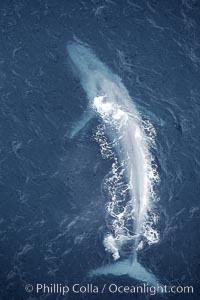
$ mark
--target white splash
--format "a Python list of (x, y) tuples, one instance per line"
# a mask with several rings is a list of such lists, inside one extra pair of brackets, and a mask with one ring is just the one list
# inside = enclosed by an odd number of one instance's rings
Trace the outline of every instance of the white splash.
[[(143, 121), (141, 127), (138, 125), (129, 137), (129, 132), (132, 127), (132, 118), (127, 112), (123, 111), (119, 105), (106, 101), (106, 95), (101, 96), (96, 96), (94, 99), (93, 107), (103, 120), (103, 125), (98, 125), (95, 135), (95, 140), (99, 142), (103, 159), (113, 159), (112, 170), (104, 180), (104, 189), (107, 194), (107, 198), (111, 200), (106, 204), (106, 210), (110, 217), (107, 221), (110, 233), (105, 236), (104, 241), (104, 245), (107, 251), (112, 253), (114, 260), (119, 259), (123, 246), (127, 243), (129, 247), (135, 247), (135, 251), (141, 250), (144, 244), (143, 239), (150, 245), (159, 242), (159, 235), (155, 228), (158, 221), (158, 217), (153, 211), (153, 202), (158, 199), (154, 191), (154, 185), (159, 179), (153, 159), (148, 150), (151, 147), (155, 146), (155, 130), (149, 121)], [(121, 147), (124, 139), (125, 139), (126, 148), (134, 140), (135, 147), (140, 142), (140, 161), (137, 162), (137, 165), (142, 165), (139, 172), (143, 171), (143, 191), (139, 194), (142, 195), (141, 202), (138, 204), (135, 196), (136, 186), (133, 175), (134, 171), (134, 164), (132, 167), (130, 163), (132, 153)], [(116, 132), (114, 133), (108, 142), (106, 135), (108, 129)], [(120, 162), (119, 162), (114, 149), (119, 149), (122, 154)], [(126, 200), (131, 193), (131, 199)], [(129, 169), (129, 178), (127, 175)], [(129, 250), (127, 249), (129, 255)]]
[[(154, 190), (154, 185), (159, 179), (154, 161), (149, 149), (155, 146), (155, 130), (149, 121), (142, 120), (133, 103), (126, 88), (119, 77), (111, 72), (96, 56), (89, 47), (78, 43), (70, 43), (68, 46), (68, 52), (77, 74), (89, 100), (89, 111), (93, 110), (101, 119), (101, 123), (97, 128), (95, 135), (95, 139), (99, 142), (101, 151), (103, 158), (107, 158), (112, 160), (112, 169), (106, 177), (104, 181), (104, 187), (108, 200), (106, 207), (108, 228), (110, 232), (105, 235), (103, 243), (107, 251), (112, 253), (114, 260), (118, 260), (121, 257), (131, 257), (130, 262), (116, 263), (114, 265), (101, 267), (91, 273), (94, 275), (111, 273), (117, 275), (122, 274), (119, 268), (123, 269), (124, 274), (137, 278), (152, 278), (152, 282), (155, 282), (155, 277), (139, 264), (137, 260), (137, 253), (143, 246), (146, 241), (150, 244), (156, 243), (159, 239), (159, 235), (156, 230), (157, 217), (153, 210), (154, 204), (158, 199)], [(73, 131), (77, 133), (80, 129), (80, 123), (78, 123), (78, 129)], [(134, 268), (139, 270), (140, 274), (135, 274)]]

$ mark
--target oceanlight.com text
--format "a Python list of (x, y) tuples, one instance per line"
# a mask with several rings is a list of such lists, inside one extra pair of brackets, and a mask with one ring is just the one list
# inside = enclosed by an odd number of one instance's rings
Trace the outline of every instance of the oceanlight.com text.
[(70, 285), (58, 283), (53, 283), (49, 284), (43, 283), (37, 283), (36, 285), (28, 284), (24, 287), (27, 293), (45, 294), (60, 294), (65, 295), (69, 293), (80, 294), (101, 294), (105, 293), (118, 294), (146, 294), (153, 295), (161, 293), (170, 294), (193, 294), (194, 290), (193, 286), (185, 286), (179, 285), (175, 286), (175, 285), (171, 286), (163, 285), (150, 285), (145, 283), (140, 285), (130, 285), (132, 286), (124, 285), (118, 285), (114, 283), (110, 284), (97, 285), (89, 283), (84, 285), (77, 283)]

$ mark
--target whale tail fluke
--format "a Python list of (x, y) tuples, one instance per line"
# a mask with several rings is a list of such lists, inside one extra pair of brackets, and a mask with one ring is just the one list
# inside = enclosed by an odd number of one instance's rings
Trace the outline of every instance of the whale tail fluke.
[(117, 276), (127, 275), (128, 276), (142, 282), (145, 282), (152, 285), (156, 285), (160, 282), (158, 280), (153, 273), (147, 270), (135, 259), (132, 262), (128, 259), (114, 263), (113, 264), (100, 267), (95, 270), (91, 271), (90, 274), (92, 276), (107, 275), (111, 274)]

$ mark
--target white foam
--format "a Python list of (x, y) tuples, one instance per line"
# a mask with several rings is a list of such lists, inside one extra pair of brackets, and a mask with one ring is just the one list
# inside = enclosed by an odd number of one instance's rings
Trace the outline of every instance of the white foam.
[[(119, 258), (121, 247), (129, 240), (134, 240), (136, 235), (145, 238), (150, 245), (159, 241), (159, 235), (154, 226), (157, 222), (152, 217), (153, 206), (152, 204), (156, 197), (154, 190), (154, 185), (159, 179), (154, 162), (153, 158), (150, 154), (149, 148), (155, 146), (155, 130), (149, 121), (143, 121), (136, 123), (134, 119), (117, 104), (105, 96), (95, 97), (93, 106), (96, 111), (101, 117), (105, 125), (102, 127), (98, 127), (95, 138), (99, 142), (103, 156), (103, 158), (111, 158), (114, 160), (111, 171), (105, 179), (104, 185), (107, 192), (107, 196), (110, 200), (106, 206), (106, 210), (113, 220), (109, 222), (110, 235), (106, 235), (104, 242), (106, 249), (113, 254), (114, 259)], [(122, 146), (123, 150), (118, 160), (116, 154), (116, 149), (121, 146), (122, 141), (126, 142)], [(110, 127), (115, 133), (113, 136), (109, 135), (110, 142), (107, 141), (106, 132)], [(130, 232), (130, 228), (126, 225), (130, 219), (135, 226), (135, 231)], [(122, 202), (129, 192), (133, 195), (130, 202)], [(137, 151), (133, 149), (136, 153), (138, 160), (136, 161), (131, 150), (131, 146), (138, 147)], [(143, 177), (139, 180), (133, 175), (136, 170), (138, 175)], [(143, 243), (141, 243), (136, 250), (141, 250), (143, 247)], [(137, 191), (139, 199), (139, 204), (136, 198), (135, 191)], [(126, 134), (133, 128), (134, 129), (131, 135)], [(139, 186), (136, 186), (137, 181), (143, 183)], [(100, 134), (99, 128), (103, 129)], [(128, 179), (128, 184), (125, 183)]]

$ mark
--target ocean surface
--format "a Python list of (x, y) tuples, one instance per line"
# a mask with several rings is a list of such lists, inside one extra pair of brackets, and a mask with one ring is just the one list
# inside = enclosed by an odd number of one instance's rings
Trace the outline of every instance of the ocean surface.
[[(112, 254), (104, 248), (103, 240), (109, 229), (106, 208), (108, 200), (102, 186), (112, 166), (112, 159), (104, 159), (94, 135), (101, 121), (94, 117), (73, 139), (69, 138), (69, 133), (87, 109), (88, 100), (79, 80), (74, 76), (67, 51), (67, 44), (71, 41), (80, 41), (88, 45), (106, 66), (121, 78), (142, 120), (151, 124), (156, 132), (154, 139), (155, 145), (151, 150), (160, 180), (155, 186), (157, 198), (155, 208), (158, 219), (155, 228), (160, 238), (153, 244), (145, 243), (138, 253), (138, 258), (142, 265), (151, 270), (160, 281), (170, 286), (194, 286), (194, 294), (166, 294), (163, 299), (199, 299), (200, 265), (200, 70), (200, 2), (196, 0), (145, 0), (53, 0), (0, 0), (0, 300), (24, 300), (99, 299), (149, 299), (150, 295), (110, 294), (68, 294), (64, 296), (59, 294), (28, 292), (24, 289), (27, 283), (35, 287), (37, 283), (56, 283), (73, 285), (75, 283), (100, 285), (114, 283), (118, 285), (137, 285), (137, 281), (127, 276), (107, 276), (89, 277), (89, 272), (105, 264), (113, 262)], [(161, 299), (161, 295), (154, 295), (154, 299)]]

